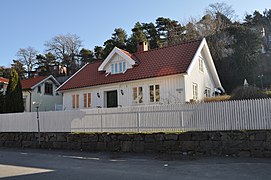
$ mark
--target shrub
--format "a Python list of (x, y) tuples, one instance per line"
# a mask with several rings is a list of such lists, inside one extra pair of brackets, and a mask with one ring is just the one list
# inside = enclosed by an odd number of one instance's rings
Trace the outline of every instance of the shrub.
[(22, 93), (22, 89), (19, 77), (18, 78), (18, 73), (13, 69), (12, 68), (10, 77), (9, 82), (6, 93), (5, 98), (4, 112), (6, 113), (10, 113), (23, 112), (24, 110), (23, 97)]
[(220, 96), (210, 97), (205, 97), (203, 101), (206, 102), (215, 102), (226, 101), (230, 99), (230, 96), (228, 95), (224, 95)]
[(270, 99), (271, 97), (271, 91), (270, 90), (266, 90), (265, 92), (264, 90), (264, 94), (266, 94)]
[(257, 87), (249, 86), (241, 86), (239, 87), (238, 87), (232, 91), (231, 98), (229, 99), (234, 100), (238, 100), (249, 99), (253, 99), (268, 98), (268, 95), (266, 94), (258, 88)]

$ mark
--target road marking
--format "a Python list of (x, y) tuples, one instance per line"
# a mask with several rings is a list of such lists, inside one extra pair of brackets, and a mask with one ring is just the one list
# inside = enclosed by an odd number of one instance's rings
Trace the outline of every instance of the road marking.
[(28, 167), (18, 166), (8, 165), (0, 164), (0, 178), (3, 178), (17, 176), (26, 175), (42, 173), (52, 172), (55, 170), (46, 169), (36, 168)]
[(92, 158), (88, 157), (74, 156), (67, 156), (63, 155), (62, 157), (67, 158), (77, 159), (90, 160), (100, 160), (100, 158)]

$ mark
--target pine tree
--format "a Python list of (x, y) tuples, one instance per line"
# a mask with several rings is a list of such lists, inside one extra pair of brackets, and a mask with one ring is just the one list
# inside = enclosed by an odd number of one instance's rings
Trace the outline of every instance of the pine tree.
[(137, 22), (132, 30), (132, 34), (131, 36), (128, 40), (127, 45), (127, 51), (131, 53), (133, 53), (137, 51), (137, 47), (138, 43), (143, 42), (147, 42), (147, 37), (144, 31), (143, 27), (141, 23)]
[(24, 110), (24, 105), (23, 100), (21, 83), (17, 73), (16, 70), (12, 69), (6, 94), (5, 97), (5, 106), (4, 110), (6, 113), (10, 113), (23, 112)]

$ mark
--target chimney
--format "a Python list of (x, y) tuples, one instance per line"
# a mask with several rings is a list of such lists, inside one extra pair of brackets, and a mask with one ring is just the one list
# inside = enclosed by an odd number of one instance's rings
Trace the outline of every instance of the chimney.
[(148, 43), (145, 41), (141, 42), (139, 42), (137, 48), (137, 52), (141, 52), (148, 51)]

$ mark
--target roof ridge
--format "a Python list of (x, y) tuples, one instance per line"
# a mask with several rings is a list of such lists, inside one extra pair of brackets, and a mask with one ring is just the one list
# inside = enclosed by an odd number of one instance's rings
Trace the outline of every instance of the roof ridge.
[(46, 78), (50, 76), (51, 75), (48, 75), (44, 76), (37, 76), (25, 79), (21, 79), (21, 81), (31, 80), (41, 78)]
[(142, 51), (133, 53), (133, 55), (138, 54), (147, 53), (147, 52), (159, 50), (173, 47), (178, 46), (185, 44), (193, 43), (198, 41), (202, 41), (204, 39), (202, 38), (198, 39), (185, 41), (179, 42), (181, 43), (166, 46), (158, 48), (149, 49), (148, 51)]
[(96, 59), (92, 61), (87, 63), (88, 64), (92, 64), (97, 63), (105, 60), (101, 59)]

